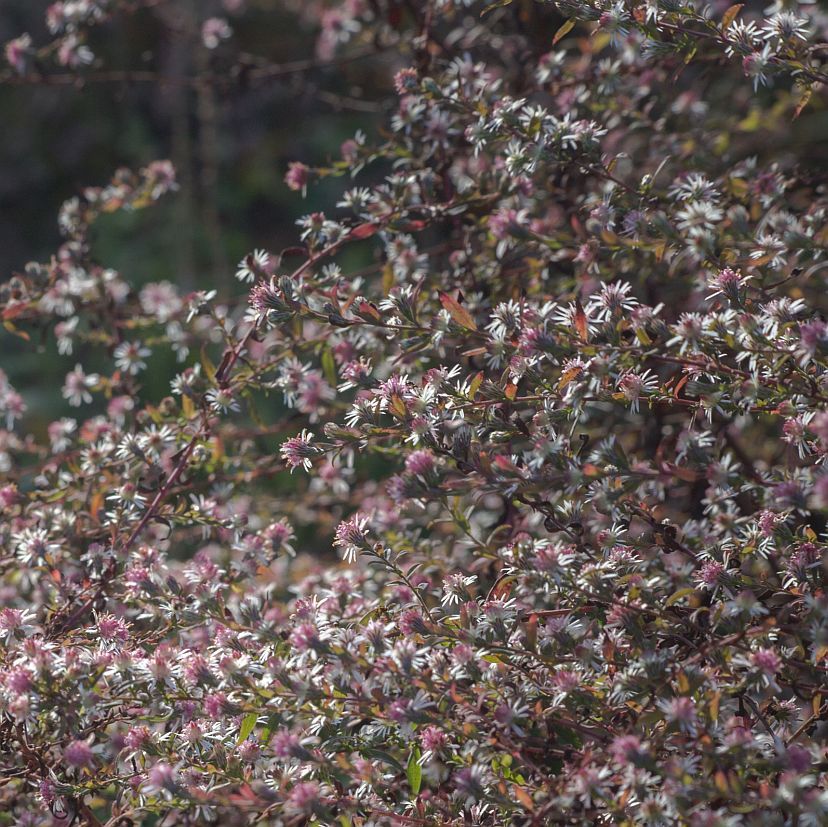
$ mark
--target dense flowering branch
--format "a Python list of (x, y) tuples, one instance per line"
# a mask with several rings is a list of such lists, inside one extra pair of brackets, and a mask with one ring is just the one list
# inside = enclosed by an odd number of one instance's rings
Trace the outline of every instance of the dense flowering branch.
[[(804, 158), (753, 157), (743, 142), (774, 106), (792, 116), (802, 109), (797, 90), (756, 91), (773, 73), (806, 85), (819, 101), (826, 20), (810, 3), (756, 15), (670, 3), (536, 3), (533, 21), (553, 33), (553, 50), (540, 52), (515, 4), (449, 2), (326, 4), (321, 47), (327, 58), (392, 38), (406, 60), (396, 73), (394, 112), (380, 138), (358, 132), (326, 166), (290, 165), (284, 183), (302, 193), (324, 178), (343, 183), (336, 206), (300, 218), (297, 248), (253, 251), (237, 265), (241, 297), (219, 299), (211, 289), (182, 294), (170, 279), (132, 288), (125, 276), (96, 263), (90, 229), (107, 211), (141, 209), (175, 193), (175, 171), (163, 160), (83, 192), (59, 213), (64, 243), (49, 263), (30, 264), (1, 288), (7, 335), (52, 343), (68, 369), (61, 397), (77, 416), (55, 417), (44, 436), (31, 427), (26, 398), (0, 373), (0, 532), (3, 800), (16, 817), (43, 824), (53, 817), (91, 824), (238, 821), (284, 824), (825, 824), (826, 516), (828, 509), (828, 325), (823, 318), (828, 207), (824, 175)], [(179, 362), (168, 396), (151, 399), (141, 382), (168, 350)], [(740, 60), (768, 47), (767, 70)]]

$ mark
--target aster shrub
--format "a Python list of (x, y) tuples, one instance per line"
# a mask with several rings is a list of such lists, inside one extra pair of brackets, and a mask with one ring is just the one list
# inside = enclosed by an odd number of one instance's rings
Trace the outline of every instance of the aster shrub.
[[(828, 600), (825, 596), (828, 428), (828, 324), (825, 320), (828, 178), (791, 135), (813, 114), (824, 125), (828, 13), (809, 1), (737, 5), (674, 0), (499, 2), (347, 0), (304, 9), (320, 21), (319, 61), (373, 48), (385, 51), (393, 99), (381, 129), (360, 130), (335, 159), (285, 168), (285, 183), (299, 195), (323, 181), (336, 200), (300, 220), (292, 249), (251, 251), (238, 265), (239, 297), (179, 290), (173, 269), (139, 288), (97, 259), (92, 230), (106, 214), (176, 197), (173, 166), (162, 160), (77, 194), (59, 213), (64, 242), (48, 263), (32, 263), (1, 286), (6, 344), (56, 353), (67, 373), (52, 402), (72, 412), (39, 426), (6, 372), (0, 375), (0, 710), (0, 824), (548, 825), (552, 824), (823, 825), (828, 823)], [(84, 38), (101, 21), (142, 4), (66, 1), (48, 10), (54, 42), (37, 47), (26, 34), (5, 47), (15, 78), (48, 81), (52, 57), (80, 73), (99, 71)], [(203, 23), (206, 48), (230, 48), (230, 25), (212, 16)]]

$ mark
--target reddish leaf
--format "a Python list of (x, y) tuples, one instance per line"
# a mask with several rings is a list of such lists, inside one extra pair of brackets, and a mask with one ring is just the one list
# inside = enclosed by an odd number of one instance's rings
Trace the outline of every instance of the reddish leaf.
[(370, 237), (378, 232), (379, 228), (378, 224), (368, 223), (363, 223), (352, 229), (349, 236), (354, 239), (364, 239)]
[(616, 648), (615, 644), (611, 638), (605, 634), (602, 646), (602, 653), (605, 659), (611, 664), (614, 660), (614, 655)]
[(497, 466), (502, 471), (517, 475), (522, 475), (521, 471), (511, 460), (507, 455), (497, 455), (493, 460), (493, 464)]
[(588, 341), (589, 336), (588, 325), (586, 315), (579, 299), (576, 299), (576, 310), (574, 320), (576, 330), (582, 341)]
[(97, 491), (91, 499), (89, 509), (91, 517), (98, 523), (98, 515), (105, 503), (105, 496), (103, 491)]
[(398, 418), (403, 419), (407, 416), (407, 409), (403, 400), (398, 395), (394, 394), (391, 398), (389, 405), (391, 412), (395, 414)]
[(673, 394), (674, 398), (678, 398), (681, 391), (686, 384), (689, 380), (689, 374), (686, 374), (678, 381), (674, 389)]
[(439, 298), (443, 306), (449, 313), (452, 319), (460, 326), (470, 330), (476, 330), (477, 326), (468, 311), (455, 299), (448, 294), (442, 291), (438, 291)]
[(379, 321), (383, 318), (377, 308), (372, 304), (363, 300), (358, 307), (358, 313), (363, 316), (367, 316)]
[(525, 809), (531, 812), (534, 808), (534, 802), (530, 795), (521, 787), (513, 783), (512, 787), (515, 795)]
[(2, 318), (5, 320), (10, 320), (15, 318), (25, 312), (30, 306), (30, 304), (25, 302), (16, 302), (5, 307), (2, 312)]
[(538, 618), (536, 614), (531, 614), (525, 623), (525, 637), (527, 646), (531, 651), (535, 651), (537, 647), (537, 638)]
[(734, 4), (727, 9), (723, 15), (721, 27), (724, 33), (730, 26), (742, 8), (744, 4)]
[(582, 369), (579, 365), (568, 369), (562, 372), (557, 388), (559, 391), (562, 390), (582, 372)]
[(696, 482), (699, 478), (699, 474), (695, 471), (686, 467), (669, 464), (665, 464), (663, 470), (672, 475), (684, 481), (691, 482)]
[(513, 584), (516, 579), (514, 575), (501, 575), (490, 590), (487, 596), (487, 600), (497, 600), (507, 598), (511, 593)]

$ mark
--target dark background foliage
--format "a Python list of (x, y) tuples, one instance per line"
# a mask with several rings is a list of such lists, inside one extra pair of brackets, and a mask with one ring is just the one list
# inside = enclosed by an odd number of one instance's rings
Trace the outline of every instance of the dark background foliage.
[[(28, 260), (47, 261), (61, 241), (56, 218), (61, 203), (89, 186), (104, 184), (119, 166), (136, 169), (157, 158), (170, 158), (178, 171), (180, 190), (153, 209), (107, 215), (94, 231), (95, 259), (121, 272), (133, 286), (167, 279), (186, 289), (217, 289), (224, 299), (242, 294), (232, 274), (239, 259), (257, 246), (277, 252), (297, 242), (296, 218), (317, 209), (330, 209), (343, 185), (335, 179), (312, 185), (304, 202), (282, 182), (288, 163), (295, 160), (317, 165), (340, 156), (340, 145), (360, 128), (377, 140), (394, 99), (389, 78), (409, 61), (406, 44), (353, 43), (330, 60), (317, 57), (318, 12), (288, 0), (249, 0), (239, 5), (215, 0), (166, 0), (114, 16), (90, 32), (96, 63), (82, 72), (86, 80), (50, 66), (46, 78), (21, 80), (9, 71), (0, 72), (0, 281), (23, 268)], [(828, 162), (828, 112), (813, 102), (796, 121), (789, 121), (789, 93), (784, 87), (759, 92), (780, 99), (777, 117), (754, 106), (749, 83), (743, 83), (730, 104), (746, 114), (738, 132), (726, 138), (741, 145), (740, 154), (774, 158), (784, 166), (808, 164), (817, 172)], [(32, 413), (42, 407), (46, 425), (45, 388), (62, 378), (71, 360), (52, 360), (48, 350), (38, 352), (4, 336), (5, 367), (13, 382), (24, 390)], [(554, 32), (563, 20), (552, 7), (518, 3), (503, 10), (506, 30), (518, 30), (528, 67), (550, 48)], [(676, 65), (674, 102), (696, 97), (712, 102), (733, 94), (733, 85), (714, 67), (697, 60), (690, 66)], [(27, 31), (37, 45), (51, 39), (44, 23), (47, 1), (11, 0), (0, 7), (0, 39), (3, 43)], [(227, 16), (234, 35), (213, 51), (203, 47), (201, 23), (213, 15)], [(175, 366), (156, 358), (145, 386), (149, 395), (164, 394)], [(502, 45), (477, 41), (473, 56)], [(478, 9), (469, 10), (469, 31), (479, 24)], [(660, 112), (651, 112), (655, 134)], [(636, 140), (646, 143), (656, 137), (642, 134)]]
[[(134, 285), (169, 279), (187, 289), (215, 289), (228, 298), (243, 291), (232, 276), (237, 262), (255, 246), (277, 251), (296, 242), (295, 218), (332, 202), (337, 184), (314, 188), (304, 203), (282, 181), (289, 161), (323, 162), (338, 157), (340, 144), (360, 128), (374, 131), (392, 73), (379, 65), (394, 58), (372, 50), (329, 63), (315, 58), (316, 27), (276, 1), (248, 2), (240, 14), (229, 16), (234, 37), (214, 50), (206, 50), (201, 39), (201, 23), (213, 14), (227, 15), (220, 3), (175, 0), (129, 14), (119, 14), (93, 30), (90, 42), (97, 59), (84, 84), (50, 66), (48, 81), (23, 82), (8, 74), (0, 87), (0, 118), (4, 124), (0, 144), (0, 281), (32, 260), (47, 261), (61, 242), (56, 216), (62, 202), (88, 186), (104, 184), (119, 166), (136, 169), (157, 158), (170, 158), (177, 169), (180, 191), (153, 209), (104, 217), (94, 237), (96, 259), (121, 272)], [(4, 336), (5, 370), (25, 391), (33, 412), (50, 381), (60, 382), (67, 366)], [(27, 31), (36, 43), (49, 40), (43, 17), (49, 3), (11, 0), (0, 7), (0, 40), (5, 42)], [(156, 378), (149, 377), (148, 393), (164, 393), (173, 363), (154, 365)], [(292, 72), (295, 63), (320, 64)]]

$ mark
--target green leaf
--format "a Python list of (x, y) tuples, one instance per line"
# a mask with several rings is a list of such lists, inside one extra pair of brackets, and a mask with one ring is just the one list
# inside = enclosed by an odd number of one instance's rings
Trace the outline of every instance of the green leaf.
[(242, 721), (237, 742), (238, 745), (244, 742), (252, 732), (257, 722), (257, 717), (256, 713), (248, 713)]
[(331, 349), (326, 347), (322, 355), (321, 364), (322, 364), (323, 372), (328, 383), (335, 388), (337, 384), (337, 377), (333, 355)]
[(420, 752), (419, 748), (415, 746), (412, 751), (408, 761), (406, 772), (409, 785), (414, 796), (417, 796), (420, 790), (422, 781), (422, 767), (419, 762), (420, 756)]

